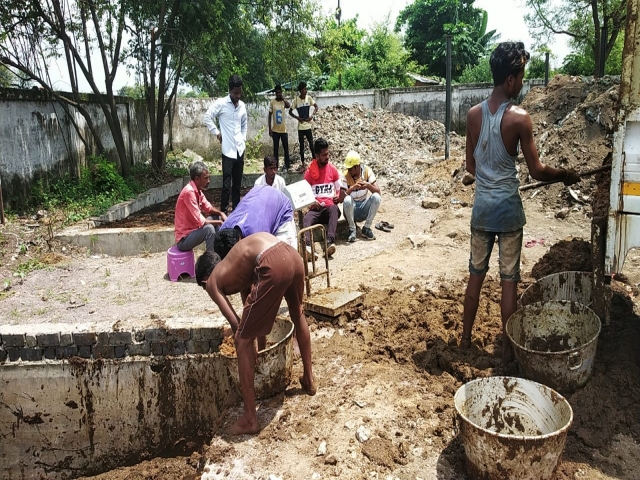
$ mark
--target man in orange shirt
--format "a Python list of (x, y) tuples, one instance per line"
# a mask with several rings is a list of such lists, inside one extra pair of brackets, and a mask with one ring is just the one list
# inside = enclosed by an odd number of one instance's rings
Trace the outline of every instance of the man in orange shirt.
[(225, 214), (211, 205), (202, 191), (208, 187), (210, 181), (208, 168), (202, 161), (196, 161), (190, 167), (190, 175), (191, 181), (182, 189), (176, 204), (174, 222), (176, 244), (179, 250), (184, 251), (191, 250), (204, 241), (207, 251), (214, 252), (214, 239), (217, 230), (226, 218)]

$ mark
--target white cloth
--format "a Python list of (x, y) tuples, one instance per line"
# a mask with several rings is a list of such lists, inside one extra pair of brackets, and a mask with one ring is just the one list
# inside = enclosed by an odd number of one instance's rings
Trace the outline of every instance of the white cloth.
[(289, 221), (282, 224), (276, 233), (276, 238), (288, 244), (297, 250), (298, 249), (297, 232), (296, 225), (293, 219)]
[[(286, 183), (283, 177), (276, 174), (272, 187), (284, 193), (286, 187)], [(254, 186), (263, 185), (268, 185), (265, 173), (254, 182)]]
[[(204, 122), (209, 131), (216, 137), (220, 132), (222, 136), (222, 154), (227, 157), (234, 159), (243, 154), (245, 150), (245, 144), (247, 132), (247, 112), (244, 102), (239, 101), (237, 108), (233, 103), (230, 96), (228, 95), (215, 100), (204, 115)], [(219, 129), (216, 124), (216, 120), (219, 124)]]

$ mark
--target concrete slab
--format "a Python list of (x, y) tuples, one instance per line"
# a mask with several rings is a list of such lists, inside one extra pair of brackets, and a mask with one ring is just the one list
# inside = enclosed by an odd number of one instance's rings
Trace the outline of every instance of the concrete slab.
[(363, 293), (356, 291), (350, 291), (331, 287), (330, 288), (313, 293), (303, 301), (303, 309), (331, 317), (336, 317), (351, 308), (364, 302), (365, 297)]
[(88, 229), (85, 225), (71, 227), (56, 235), (56, 238), (66, 243), (88, 248), (90, 251), (117, 257), (137, 255), (144, 253), (155, 253), (165, 251), (175, 244), (174, 227), (164, 227), (155, 229), (143, 228), (122, 228)]

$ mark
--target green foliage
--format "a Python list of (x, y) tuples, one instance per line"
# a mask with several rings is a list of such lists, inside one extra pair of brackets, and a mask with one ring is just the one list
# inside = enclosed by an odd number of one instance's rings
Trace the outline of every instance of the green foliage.
[(262, 137), (266, 127), (262, 127), (253, 139), (247, 139), (246, 144), (246, 157), (248, 160), (261, 159), (262, 157), (261, 153), (262, 151)]
[(2, 87), (7, 88), (11, 86), (11, 80), (12, 74), (9, 69), (5, 66), (1, 64), (0, 65), (0, 87)]
[[(598, 65), (601, 49), (605, 51), (605, 73), (618, 73), (621, 69), (621, 48), (620, 51), (620, 61), (616, 58), (617, 46), (624, 33), (627, 5), (627, 0), (595, 0), (588, 2), (581, 0), (558, 0), (554, 2), (547, 0), (525, 0), (532, 13), (525, 16), (532, 37), (541, 44), (547, 41), (558, 32), (569, 35), (572, 52), (567, 56), (561, 69), (563, 73), (578, 75), (596, 75), (599, 70)], [(601, 35), (605, 28), (607, 36), (605, 43), (601, 46)]]
[(143, 85), (137, 84), (133, 86), (125, 86), (118, 90), (118, 95), (128, 97), (135, 99), (145, 99), (145, 90)]
[(476, 65), (487, 52), (488, 46), (496, 39), (495, 31), (486, 32), (487, 14), (484, 10), (473, 7), (473, 0), (416, 0), (401, 11), (396, 22), (396, 31), (405, 30), (404, 43), (411, 56), (422, 68), (425, 74), (441, 77), (446, 77), (446, 36), (450, 35), (452, 39), (452, 75), (455, 80), (465, 69)]
[(492, 74), (489, 61), (489, 56), (484, 56), (477, 65), (465, 68), (457, 80), (460, 84), (479, 83), (493, 83)]
[(40, 179), (33, 185), (31, 193), (31, 208), (36, 209), (43, 208), (47, 210), (62, 209), (65, 213), (65, 223), (72, 223), (91, 216), (99, 215), (115, 204), (132, 197), (142, 190), (132, 177), (126, 181), (117, 171), (115, 165), (102, 157), (89, 157), (87, 167), (81, 169), (80, 178), (74, 178), (67, 174), (61, 177), (54, 177), (47, 181)]

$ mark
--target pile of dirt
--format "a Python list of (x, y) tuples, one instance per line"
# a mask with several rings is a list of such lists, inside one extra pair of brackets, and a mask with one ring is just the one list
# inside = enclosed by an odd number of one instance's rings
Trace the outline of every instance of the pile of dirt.
[[(593, 78), (556, 75), (546, 87), (537, 87), (528, 92), (521, 105), (531, 115), (535, 142), (541, 162), (559, 168), (571, 168), (579, 172), (596, 169), (606, 163), (611, 152), (613, 134), (618, 96), (619, 80), (614, 77)], [(573, 198), (561, 183), (543, 188), (522, 197), (529, 198), (534, 194), (546, 206), (557, 209), (568, 203), (588, 210), (599, 182), (610, 177), (606, 175), (585, 177), (580, 183), (572, 187), (578, 199)], [(520, 171), (520, 180), (523, 185), (531, 181), (527, 168), (523, 165)], [(524, 156), (518, 160), (524, 164)]]
[(565, 271), (584, 271), (589, 272), (593, 270), (592, 261), (591, 243), (581, 239), (575, 238), (571, 240), (562, 240), (552, 246), (549, 250), (533, 267), (531, 274), (536, 280), (546, 276)]
[[(360, 154), (364, 162), (372, 168), (377, 175), (384, 177), (387, 181), (386, 191), (395, 195), (402, 196), (424, 195), (422, 182), (425, 169), (436, 164), (444, 159), (445, 140), (445, 128), (442, 123), (378, 109), (369, 109), (359, 104), (348, 105), (336, 105), (320, 109), (316, 115), (314, 138), (322, 137), (328, 140), (330, 147), (330, 159), (341, 171), (343, 160), (349, 150), (355, 150)], [(453, 156), (461, 156), (464, 149), (464, 139), (452, 131), (450, 148)]]

